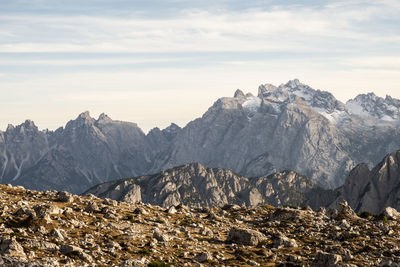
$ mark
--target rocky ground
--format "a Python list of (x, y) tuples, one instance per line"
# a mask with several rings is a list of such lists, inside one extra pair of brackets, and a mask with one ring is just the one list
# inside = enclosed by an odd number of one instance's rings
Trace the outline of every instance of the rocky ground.
[(213, 266), (396, 266), (400, 259), (400, 217), (396, 210), (387, 208), (383, 214), (375, 216), (365, 213), (358, 217), (344, 201), (337, 210), (318, 210), (291, 208), (275, 208), (271, 206), (241, 207), (234, 205), (227, 205), (221, 208), (189, 208), (182, 205), (174, 206), (167, 209), (147, 204), (132, 204), (90, 196), (86, 197), (71, 195), (65, 192), (49, 191), (42, 192), (26, 190), (24, 188), (0, 185), (0, 266)]

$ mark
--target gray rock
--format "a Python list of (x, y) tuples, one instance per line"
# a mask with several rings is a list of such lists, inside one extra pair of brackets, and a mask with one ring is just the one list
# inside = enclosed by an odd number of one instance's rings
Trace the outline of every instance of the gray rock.
[(8, 239), (4, 239), (0, 237), (0, 254), (6, 256), (11, 257), (26, 258), (26, 255), (22, 246), (17, 242), (15, 238)]
[(316, 267), (324, 266), (327, 267), (339, 267), (339, 265), (338, 263), (342, 261), (342, 257), (340, 255), (327, 253), (323, 252), (318, 252), (316, 257), (312, 263), (311, 266)]
[(168, 236), (165, 234), (160, 230), (159, 229), (155, 229), (153, 232), (153, 239), (154, 237), (157, 241), (164, 242), (168, 242), (169, 240)]
[(125, 260), (125, 261), (121, 263), (120, 267), (147, 267), (150, 261), (145, 258), (140, 258), (142, 259), (131, 259)]
[(201, 263), (206, 262), (212, 260), (212, 255), (208, 252), (204, 252), (197, 254), (194, 258), (194, 260)]
[(379, 266), (382, 267), (397, 267), (400, 265), (396, 263), (389, 259), (385, 259), (381, 261)]
[(386, 207), (383, 211), (383, 213), (387, 218), (392, 220), (396, 220), (400, 218), (400, 213), (395, 209), (390, 207)]
[(77, 254), (83, 252), (83, 249), (79, 247), (71, 245), (61, 245), (60, 248), (60, 252), (64, 254), (71, 254), (75, 253)]
[(212, 230), (207, 227), (202, 227), (199, 232), (201, 235), (208, 236), (210, 237), (214, 235), (213, 234)]
[(90, 201), (87, 205), (85, 209), (85, 211), (91, 213), (95, 213), (100, 212), (99, 206), (98, 206), (97, 202), (93, 201)]
[(282, 234), (281, 234), (277, 236), (278, 237), (274, 239), (273, 246), (275, 248), (288, 248), (299, 247), (294, 239), (291, 239)]
[(261, 242), (265, 241), (266, 237), (261, 233), (257, 231), (249, 229), (244, 229), (232, 228), (229, 232), (226, 242), (230, 243), (234, 243), (252, 246), (256, 246)]
[(59, 201), (62, 202), (69, 202), (67, 203), (73, 202), (74, 198), (73, 198), (72, 194), (69, 193), (65, 191), (60, 191), (57, 196)]
[[(65, 239), (64, 238), (65, 231), (58, 229), (54, 229), (50, 232), (50, 236), (51, 236), (55, 237), (61, 241)], [(64, 231), (64, 235), (63, 233)]]
[(389, 216), (397, 214), (393, 211), (400, 209), (400, 205), (397, 200), (400, 196), (398, 191), (392, 189), (397, 187), (400, 183), (400, 150), (388, 155), (377, 165), (370, 171), (367, 164), (361, 164), (352, 170), (343, 186), (334, 191), (333, 194), (337, 196), (335, 201), (330, 205), (334, 207), (343, 200), (348, 201), (349, 205), (354, 208), (357, 213), (367, 211), (374, 214), (379, 214), (385, 211), (387, 207), (391, 207), (395, 210), (388, 209), (386, 212)]

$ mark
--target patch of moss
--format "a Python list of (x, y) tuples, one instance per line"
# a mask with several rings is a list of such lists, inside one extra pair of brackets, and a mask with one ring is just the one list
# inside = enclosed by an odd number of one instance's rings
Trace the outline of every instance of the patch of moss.
[(146, 249), (141, 249), (143, 250), (138, 251), (138, 254), (149, 256), (151, 255), (151, 252), (150, 251)]

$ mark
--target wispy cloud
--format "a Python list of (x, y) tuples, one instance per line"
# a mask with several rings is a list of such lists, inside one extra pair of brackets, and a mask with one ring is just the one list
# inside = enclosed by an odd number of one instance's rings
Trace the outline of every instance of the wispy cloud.
[(31, 15), (6, 15), (0, 16), (1, 25), (11, 37), (3, 39), (0, 43), (0, 51), (5, 52), (145, 52), (220, 51), (310, 51), (329, 49), (347, 44), (352, 44), (363, 41), (374, 40), (391, 40), (395, 42), (400, 42), (397, 34), (367, 31), (359, 23), (366, 23), (375, 18), (379, 18), (384, 14), (389, 16), (393, 10), (391, 5), (367, 5), (362, 8), (358, 5), (354, 4), (349, 7), (344, 5), (328, 6), (323, 8), (301, 7), (292, 8), (275, 6), (267, 10), (257, 8), (240, 12), (231, 10), (221, 14), (208, 10), (189, 10), (176, 17), (152, 19), (129, 17), (71, 16)]
[(297, 78), (313, 87), (332, 91), (342, 102), (363, 92), (373, 91), (379, 95), (389, 94), (400, 99), (400, 39), (399, 24), (400, 2), (396, 0), (347, 0), (333, 1), (255, 0), (251, 1), (233, 0), (196, 0), (192, 1), (174, 0), (117, 0), (113, 1), (49, 0), (5, 0), (0, 2), (0, 90), (2, 94), (0, 109), (0, 129), (11, 123), (18, 123), (31, 116), (40, 126), (54, 128), (63, 124), (83, 110), (91, 110), (95, 114), (106, 112), (116, 119), (134, 121), (147, 130), (154, 126), (166, 126), (172, 121), (183, 124), (200, 115), (219, 97), (232, 95), (234, 89), (239, 88), (255, 93), (259, 84), (267, 82), (278, 84)]
[(360, 57), (352, 58), (354, 57), (345, 58), (341, 64), (357, 68), (383, 69), (394, 70), (400, 71), (400, 56), (387, 56), (371, 57), (365, 56), (367, 57)]

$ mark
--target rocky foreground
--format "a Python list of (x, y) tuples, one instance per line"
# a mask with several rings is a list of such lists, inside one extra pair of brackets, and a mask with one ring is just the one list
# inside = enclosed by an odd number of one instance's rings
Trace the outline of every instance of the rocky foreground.
[(26, 190), (24, 188), (0, 185), (0, 266), (259, 266), (396, 266), (400, 261), (400, 217), (396, 210), (387, 207), (382, 215), (375, 216), (365, 213), (358, 216), (344, 201), (337, 209), (314, 211), (308, 208), (275, 208), (269, 205), (245, 208), (234, 205), (226, 205), (221, 208), (189, 208), (183, 205), (173, 206), (167, 209), (147, 204), (131, 204), (108, 199), (102, 199), (92, 196), (75, 196), (65, 192), (49, 191), (42, 192)]

